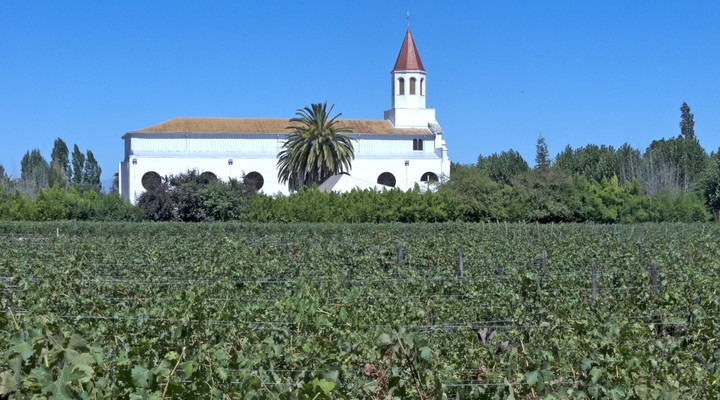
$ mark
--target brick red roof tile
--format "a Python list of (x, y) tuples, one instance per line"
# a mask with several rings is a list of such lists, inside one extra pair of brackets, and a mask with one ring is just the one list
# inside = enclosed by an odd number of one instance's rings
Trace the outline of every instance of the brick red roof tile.
[[(150, 127), (129, 132), (128, 134), (176, 134), (180, 133), (195, 134), (224, 134), (245, 133), (268, 134), (286, 134), (292, 130), (288, 127), (292, 125), (288, 119), (278, 118), (196, 118), (178, 117)], [(429, 128), (395, 128), (388, 120), (338, 120), (338, 126), (351, 128), (354, 134), (430, 134)]]
[(400, 51), (393, 69), (393, 72), (397, 71), (416, 70), (425, 71), (415, 44), (409, 27), (408, 26)]

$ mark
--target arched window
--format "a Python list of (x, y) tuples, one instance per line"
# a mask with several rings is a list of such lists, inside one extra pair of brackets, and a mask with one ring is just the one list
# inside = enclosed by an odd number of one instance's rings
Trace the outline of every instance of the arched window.
[(415, 95), (416, 93), (416, 78), (412, 77), (410, 80), (409, 94), (411, 95)]
[(394, 187), (396, 186), (396, 180), (395, 176), (391, 173), (387, 172), (384, 172), (378, 176), (377, 183), (385, 186)]
[(200, 177), (203, 183), (208, 183), (213, 182), (218, 180), (217, 176), (212, 172), (208, 171), (206, 171), (202, 173), (201, 172)]
[(423, 78), (421, 78), (420, 83), (420, 95), (423, 96), (425, 95), (425, 87), (424, 89), (425, 79)]
[(425, 172), (421, 177), (421, 182), (425, 182), (427, 183), (434, 182), (438, 182), (438, 177), (435, 173), (431, 172)]
[(157, 172), (153, 171), (149, 171), (144, 174), (141, 179), (142, 186), (147, 190), (152, 190), (157, 188), (161, 185), (162, 181), (161, 176)]
[(405, 89), (405, 83), (404, 78), (399, 78), (398, 81), (398, 95), (404, 95)]
[(254, 171), (247, 174), (243, 177), (243, 183), (247, 186), (251, 187), (259, 191), (264, 185), (264, 178), (259, 172)]
[(413, 150), (416, 151), (422, 151), (423, 149), (423, 139), (413, 139)]

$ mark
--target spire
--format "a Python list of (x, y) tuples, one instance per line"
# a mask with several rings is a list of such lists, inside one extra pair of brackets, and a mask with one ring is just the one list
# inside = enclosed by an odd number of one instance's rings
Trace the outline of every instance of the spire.
[(416, 70), (425, 71), (416, 47), (409, 27), (408, 25), (406, 32), (399, 54), (392, 72), (399, 71)]

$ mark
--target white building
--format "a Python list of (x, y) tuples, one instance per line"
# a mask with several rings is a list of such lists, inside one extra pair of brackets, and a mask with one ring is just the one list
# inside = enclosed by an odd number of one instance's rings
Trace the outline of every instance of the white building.
[[(160, 177), (196, 169), (207, 176), (227, 180), (231, 178), (242, 179), (269, 194), (288, 193), (287, 185), (280, 184), (277, 177), (277, 157), (288, 132), (289, 118), (175, 118), (147, 128), (129, 132), (122, 137), (125, 145), (124, 158), (119, 167), (120, 191), (123, 197), (135, 202), (140, 194), (160, 181)], [(347, 135), (358, 139), (354, 142), (355, 156), (350, 173), (353, 178), (407, 190), (450, 174), (450, 166), (442, 130), (435, 117), (435, 110), (426, 108), (426, 73), (408, 27), (399, 55), (391, 73), (392, 97), (390, 110), (385, 111), (383, 120), (340, 120), (338, 125), (350, 127), (353, 131)]]

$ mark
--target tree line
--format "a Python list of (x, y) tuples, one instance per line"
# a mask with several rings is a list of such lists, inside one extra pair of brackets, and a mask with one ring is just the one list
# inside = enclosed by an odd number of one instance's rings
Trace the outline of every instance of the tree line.
[(89, 190), (102, 191), (101, 178), (102, 171), (92, 151), (88, 149), (84, 154), (76, 143), (73, 147), (72, 158), (66, 143), (61, 138), (57, 138), (54, 142), (49, 163), (37, 148), (26, 152), (21, 161), (21, 171), (20, 178), (12, 181), (7, 175), (4, 169), (0, 164), (0, 178), (5, 185), (17, 190), (27, 197), (34, 198), (41, 191), (56, 185), (62, 188), (66, 189), (71, 187), (81, 191)]
[[(720, 151), (707, 154), (694, 133), (694, 117), (688, 104), (682, 103), (678, 136), (653, 141), (643, 152), (627, 144), (618, 147), (591, 144), (578, 148), (566, 147), (553, 158), (543, 137), (537, 138), (535, 164), (529, 165), (518, 152), (512, 149), (479, 157), (474, 164), (452, 164), (450, 179), (440, 181), (432, 190), (419, 187), (407, 192), (396, 189), (387, 191), (357, 190), (346, 193), (324, 193), (316, 189), (317, 184), (332, 174), (321, 164), (307, 167), (288, 146), (279, 164), (285, 180), (298, 190), (288, 196), (272, 196), (258, 193), (241, 179), (226, 182), (204, 178), (195, 170), (163, 178), (161, 184), (141, 195), (135, 207), (124, 201), (115, 193), (101, 193), (99, 182), (100, 170), (89, 149), (84, 155), (75, 144), (70, 160), (64, 141), (57, 139), (49, 163), (34, 149), (24, 156), (20, 180), (11, 180), (0, 166), (0, 219), (40, 220), (65, 219), (198, 221), (292, 222), (389, 222), (500, 221), (629, 223), (643, 222), (720, 220)], [(291, 120), (332, 130), (337, 117), (329, 118), (325, 103), (299, 110), (299, 117)], [(300, 140), (309, 136), (306, 132), (297, 139), (303, 146), (317, 146), (322, 140)], [(303, 175), (286, 166), (299, 162)], [(324, 131), (311, 133), (326, 139), (331, 136)], [(352, 158), (351, 146), (341, 155)], [(319, 116), (323, 124), (313, 124), (312, 120)]]

